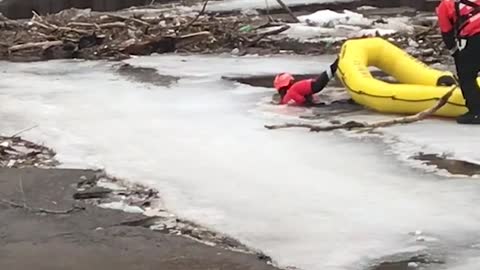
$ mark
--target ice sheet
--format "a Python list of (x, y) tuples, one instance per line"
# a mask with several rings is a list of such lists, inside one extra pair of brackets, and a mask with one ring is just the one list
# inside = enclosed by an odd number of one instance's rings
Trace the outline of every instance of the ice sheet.
[(456, 265), (450, 268), (452, 270), (467, 270), (478, 269), (480, 266), (480, 257), (476, 258), (467, 259), (464, 263)]
[(416, 146), (418, 150), (422, 150), (426, 152), (441, 153), (451, 154), (452, 157), (476, 163), (480, 163), (480, 152), (476, 146), (480, 146), (480, 139), (478, 135), (480, 132), (480, 127), (472, 126), (458, 125), (452, 120), (432, 120), (404, 126), (391, 128), (385, 132), (396, 136), (403, 141)]
[[(309, 110), (265, 104), (273, 90), (246, 86), (220, 80), (221, 75), (262, 74), (284, 71), (312, 73), (321, 71), (335, 58), (299, 57), (219, 57), (155, 56), (129, 60), (130, 64), (154, 67), (162, 74), (182, 76), (181, 80), (170, 88), (152, 87), (127, 81), (113, 72), (112, 64), (105, 62), (62, 61), (26, 64), (5, 63), (0, 67), (3, 77), (0, 83), (0, 112), (2, 119), (1, 132), (9, 134), (36, 124), (40, 126), (23, 134), (28, 138), (55, 148), (65, 167), (104, 166), (111, 174), (158, 188), (165, 201), (167, 207), (180, 215), (229, 234), (271, 255), (281, 266), (292, 265), (308, 270), (356, 269), (373, 259), (419, 246), (409, 232), (420, 230), (439, 241), (433, 245), (445, 251), (467, 249), (479, 240), (480, 213), (477, 208), (480, 202), (480, 184), (464, 179), (445, 179), (436, 175), (422, 174), (399, 163), (394, 155), (388, 153), (384, 144), (365, 138), (348, 138), (340, 133), (314, 134), (301, 130), (266, 131), (262, 125), (285, 121)], [(479, 129), (455, 126), (441, 122), (428, 121), (415, 129), (415, 125), (391, 130), (421, 143), (434, 144), (441, 140), (455, 151), (477, 158)]]

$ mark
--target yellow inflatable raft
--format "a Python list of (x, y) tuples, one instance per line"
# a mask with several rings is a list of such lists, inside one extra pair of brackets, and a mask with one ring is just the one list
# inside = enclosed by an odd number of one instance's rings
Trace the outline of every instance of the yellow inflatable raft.
[[(452, 79), (452, 73), (439, 71), (429, 67), (389, 42), (381, 38), (366, 38), (350, 40), (344, 43), (341, 50), (337, 76), (349, 92), (355, 102), (369, 108), (383, 113), (414, 114), (434, 106), (440, 97), (450, 90), (452, 86), (438, 86), (443, 79)], [(465, 102), (461, 90), (457, 88), (445, 106), (438, 111), (435, 115), (450, 117), (458, 116), (466, 112)], [(376, 67), (396, 79), (400, 83), (388, 83), (374, 78), (368, 68), (372, 66)]]

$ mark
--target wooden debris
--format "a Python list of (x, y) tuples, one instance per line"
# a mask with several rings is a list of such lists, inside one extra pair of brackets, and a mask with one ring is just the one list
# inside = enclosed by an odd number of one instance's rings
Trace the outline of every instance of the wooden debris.
[[(174, 13), (162, 15), (139, 15), (135, 17), (113, 13), (90, 13), (84, 10), (66, 11), (42, 17), (34, 12), (32, 19), (28, 22), (19, 23), (19, 31), (8, 31), (0, 32), (0, 36), (5, 40), (4, 46), (0, 46), (0, 58), (27, 61), (31, 59), (35, 60), (64, 58), (105, 59), (115, 60), (127, 58), (131, 55), (147, 55), (153, 53), (160, 53), (173, 52), (179, 49), (192, 52), (229, 51), (235, 48), (246, 48), (256, 46), (263, 38), (285, 31), (286, 26), (274, 31), (263, 32), (257, 28), (253, 27), (246, 32), (241, 32), (242, 26), (254, 25), (258, 18), (252, 18), (246, 15), (219, 17), (204, 14), (209, 0), (205, 0), (202, 10), (194, 16), (188, 16), (182, 15), (181, 11), (171, 10), (179, 13), (176, 17)], [(58, 46), (56, 45), (68, 44), (68, 46)]]
[(177, 49), (180, 48), (187, 46), (190, 44), (201, 41), (202, 40), (212, 35), (210, 32), (206, 31), (202, 31), (202, 32), (193, 33), (181, 36), (177, 38), (176, 44), (175, 44)]
[(48, 25), (44, 23), (39, 22), (35, 20), (31, 22), (31, 23), (32, 26), (36, 26), (44, 29), (52, 31), (57, 29), (58, 27), (52, 25)]
[(41, 167), (46, 168), (53, 167), (59, 163), (54, 159), (55, 155), (54, 151), (46, 147), (24, 140), (20, 137), (18, 135), (35, 127), (36, 126), (20, 131), (9, 137), (4, 136), (0, 136), (0, 167), (12, 167), (16, 168), (27, 167)]
[(91, 31), (78, 29), (74, 28), (66, 27), (61, 27), (57, 28), (58, 30), (67, 32), (71, 31), (69, 32), (74, 32), (82, 35), (86, 35), (91, 33)]
[(414, 115), (392, 119), (371, 123), (366, 123), (354, 121), (350, 121), (342, 124), (342, 123), (324, 126), (313, 125), (309, 124), (302, 123), (300, 124), (290, 123), (279, 125), (265, 125), (265, 128), (272, 130), (276, 129), (293, 128), (305, 128), (310, 129), (311, 132), (329, 131), (338, 130), (352, 130), (354, 129), (364, 131), (370, 131), (377, 128), (386, 127), (401, 124), (407, 124), (417, 122), (425, 119), (433, 115), (446, 104), (453, 93), (457, 86), (453, 86), (445, 95), (441, 97), (437, 103), (432, 107), (426, 110), (420, 112)]
[(23, 44), (15, 45), (8, 48), (9, 51), (12, 52), (29, 49), (36, 48), (40, 48), (43, 50), (44, 50), (52, 46), (56, 46), (61, 45), (64, 43), (61, 41), (46, 41), (44, 42), (29, 43)]
[[(283, 50), (303, 54), (337, 54), (344, 41), (319, 41), (319, 43), (308, 43), (286, 38), (269, 38), (283, 32), (289, 27), (285, 22), (268, 20), (259, 16), (251, 16), (244, 14), (218, 16), (207, 12), (208, 0), (204, 0), (202, 9), (195, 15), (186, 15), (176, 9), (165, 9), (165, 12), (154, 14), (148, 13), (132, 15), (122, 15), (115, 13), (73, 9), (54, 14), (43, 16), (33, 13), (31, 21), (13, 21), (0, 17), (0, 37), (4, 45), (0, 46), (0, 59), (28, 61), (30, 59), (36, 60), (65, 58), (106, 59), (114, 60), (129, 58), (129, 52), (146, 55), (152, 52), (169, 52), (180, 47), (182, 52), (206, 53), (215, 52), (219, 53), (237, 50), (242, 54), (250, 52), (271, 54)], [(419, 17), (414, 23), (414, 32), (409, 34), (403, 32), (383, 37), (388, 39), (422, 61), (427, 63), (451, 61), (448, 51), (442, 49), (442, 40), (437, 28), (426, 18)], [(78, 47), (73, 51), (62, 51), (62, 49), (54, 46), (55, 50), (42, 47), (9, 51), (11, 47), (24, 44), (34, 44), (54, 41), (68, 42)], [(102, 38), (91, 46), (78, 46), (79, 41), (94, 35)], [(151, 47), (162, 40), (168, 40), (173, 44), (168, 49), (156, 50)], [(187, 40), (184, 37), (191, 34), (196, 36)], [(209, 31), (210, 35), (195, 35)], [(289, 8), (280, 0), (276, 0), (284, 7)], [(292, 13), (292, 18), (299, 22)], [(267, 27), (275, 27), (270, 29), (262, 30)]]
[(189, 22), (189, 23), (184, 27), (181, 28), (186, 29), (188, 28), (199, 19), (200, 16), (204, 14), (205, 11), (209, 0), (205, 0), (204, 3), (204, 4), (201, 10), (194, 19)]
[(284, 25), (280, 27), (280, 28), (265, 32), (261, 34), (253, 40), (248, 43), (247, 46), (247, 47), (251, 47), (257, 44), (259, 41), (268, 36), (275, 35), (279, 34), (291, 28), (290, 27), (289, 25)]
[(76, 22), (69, 22), (67, 25), (67, 26), (72, 27), (86, 27), (100, 29), (99, 25), (95, 23)]
[(151, 26), (150, 23), (144, 21), (133, 17), (126, 17), (114, 14), (108, 14), (107, 16), (111, 17), (112, 18), (121, 20), (126, 21), (130, 21), (135, 22), (142, 25), (147, 26)]
[(450, 98), (454, 91), (458, 86), (453, 86), (445, 95), (441, 97), (437, 103), (432, 107), (418, 113), (414, 115), (387, 120), (385, 120), (369, 124), (366, 125), (366, 128), (371, 129), (375, 129), (375, 128), (391, 126), (401, 124), (407, 124), (417, 122), (425, 119), (433, 115), (447, 103), (449, 98)]
[(272, 130), (278, 129), (293, 128), (305, 128), (310, 129), (311, 132), (330, 131), (342, 129), (345, 130), (351, 130), (357, 128), (363, 128), (367, 127), (368, 124), (363, 123), (354, 121), (350, 121), (343, 124), (335, 124), (327, 126), (322, 126), (307, 124), (302, 124), (288, 123), (280, 125), (265, 125), (265, 128)]
[(112, 193), (112, 190), (100, 187), (94, 187), (87, 190), (81, 191), (76, 192), (73, 196), (74, 199), (77, 200), (96, 199), (109, 197), (108, 196)]
[(110, 28), (121, 27), (125, 27), (127, 26), (125, 22), (112, 22), (110, 23), (104, 23), (99, 25), (100, 28)]

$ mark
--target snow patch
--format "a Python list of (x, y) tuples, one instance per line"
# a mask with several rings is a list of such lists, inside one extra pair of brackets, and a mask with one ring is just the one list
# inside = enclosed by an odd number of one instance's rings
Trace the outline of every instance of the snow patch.
[(298, 19), (302, 22), (312, 26), (316, 26), (332, 28), (336, 25), (340, 24), (355, 25), (361, 25), (366, 26), (371, 25), (371, 21), (360, 14), (346, 10), (342, 13), (337, 12), (329, 10), (321, 10), (309, 15), (299, 16)]
[(418, 263), (413, 262), (409, 262), (408, 265), (409, 268), (417, 268), (419, 266)]
[[(345, 10), (342, 13), (329, 10), (320, 10), (315, 13), (298, 17), (301, 23), (289, 24), (291, 28), (278, 35), (271, 38), (281, 39), (286, 37), (305, 42), (335, 42), (345, 40), (351, 38), (364, 37), (392, 35), (398, 32), (409, 32), (413, 30), (408, 17), (403, 17), (385, 18), (379, 21), (365, 17), (361, 14)], [(270, 28), (266, 30), (271, 30), (275, 28)]]
[[(260, 0), (226, 0), (222, 1), (216, 1), (208, 4), (208, 11), (216, 12), (220, 12), (242, 10), (260, 9), (264, 9), (268, 6), (270, 8), (281, 8), (276, 0), (266, 0), (268, 1)], [(352, 2), (355, 0), (283, 0), (284, 3), (289, 6), (305, 5), (312, 4), (320, 4), (338, 2), (349, 3), (347, 2)], [(199, 5), (195, 8), (201, 9), (201, 5)]]
[(137, 206), (134, 206), (130, 205), (124, 201), (117, 201), (115, 202), (111, 202), (99, 204), (98, 206), (102, 208), (112, 209), (119, 210), (130, 213), (134, 213), (143, 214), (144, 212), (145, 211), (141, 208)]
[(115, 183), (105, 178), (98, 179), (97, 186), (109, 189), (115, 191), (122, 191), (129, 190), (124, 186), (123, 186), (117, 183)]

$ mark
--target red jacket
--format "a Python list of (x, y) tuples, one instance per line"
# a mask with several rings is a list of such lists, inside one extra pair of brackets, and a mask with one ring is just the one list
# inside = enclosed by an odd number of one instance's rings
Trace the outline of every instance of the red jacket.
[[(458, 19), (456, 15), (455, 8), (455, 0), (442, 0), (436, 10), (439, 26), (442, 33), (448, 33), (454, 30), (455, 23)], [(480, 33), (480, 13), (479, 13), (469, 19), (468, 22), (461, 32), (459, 33), (461, 37), (466, 37), (474, 35)], [(460, 15), (467, 15), (471, 12), (473, 8), (464, 4), (460, 4)], [(469, 1), (475, 4), (480, 5), (480, 0), (471, 0)]]
[(312, 79), (308, 79), (306, 80), (302, 80), (295, 83), (287, 90), (287, 92), (283, 98), (281, 102), (281, 104), (286, 104), (293, 103), (296, 105), (301, 105), (305, 104), (306, 99), (306, 95), (307, 96), (312, 94)]

